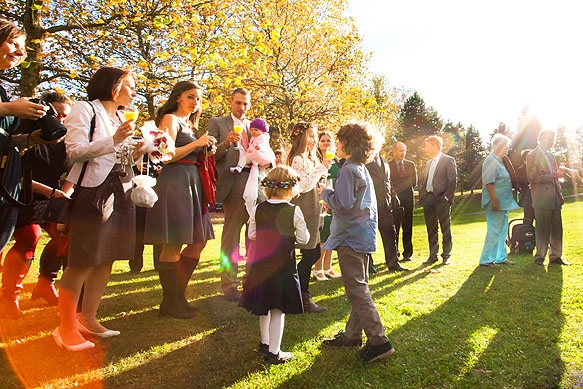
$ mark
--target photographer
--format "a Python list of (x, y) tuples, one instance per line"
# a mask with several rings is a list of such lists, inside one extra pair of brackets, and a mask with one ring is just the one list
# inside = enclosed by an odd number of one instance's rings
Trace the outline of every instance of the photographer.
[[(37, 120), (44, 116), (48, 108), (41, 104), (34, 103), (25, 98), (20, 98), (11, 102), (5, 90), (0, 84), (0, 148), (2, 156), (7, 158), (3, 161), (3, 168), (10, 167), (0, 184), (3, 189), (0, 199), (0, 252), (5, 248), (13, 233), (17, 221), (18, 209), (16, 203), (13, 199), (18, 199), (20, 192), (22, 169), (19, 152), (35, 144), (48, 142), (41, 138), (42, 130), (32, 130), (27, 133), (15, 135), (15, 130), (19, 127), (20, 119)], [(26, 57), (25, 43), (26, 39), (26, 34), (10, 21), (0, 18), (0, 70), (6, 70), (19, 65)], [(14, 307), (14, 296), (7, 291), (3, 295), (1, 302), (2, 308), (8, 306), (9, 313), (15, 313), (9, 309)], [(3, 272), (11, 274), (22, 271), (20, 264), (12, 268), (13, 262), (7, 260)], [(33, 184), (33, 190), (39, 192), (46, 191), (46, 187), (40, 184)]]
[[(32, 168), (33, 190), (36, 194), (31, 205), (19, 208), (17, 223), (14, 235), (15, 243), (6, 255), (6, 268), (2, 276), (2, 313), (4, 317), (17, 318), (21, 316), (18, 301), (19, 295), (22, 288), (22, 281), (27, 274), (35, 253), (37, 243), (41, 235), (41, 228), (47, 232), (51, 239), (46, 245), (40, 258), (40, 268), (38, 282), (32, 293), (32, 300), (42, 298), (52, 305), (58, 305), (58, 294), (54, 287), (54, 282), (65, 259), (66, 235), (59, 231), (56, 223), (43, 222), (35, 212), (38, 208), (38, 201), (51, 197), (62, 197), (66, 195), (61, 191), (61, 176), (69, 170), (71, 163), (66, 154), (64, 142), (53, 144), (42, 144), (29, 148), (22, 156), (22, 162)], [(62, 128), (61, 123), (71, 110), (71, 101), (64, 93), (50, 92), (45, 92), (41, 97), (40, 101), (49, 104), (54, 111), (52, 115), (53, 121), (46, 121), (39, 123), (28, 124), (29, 128), (39, 125), (44, 132)], [(22, 131), (22, 125), (15, 131)]]

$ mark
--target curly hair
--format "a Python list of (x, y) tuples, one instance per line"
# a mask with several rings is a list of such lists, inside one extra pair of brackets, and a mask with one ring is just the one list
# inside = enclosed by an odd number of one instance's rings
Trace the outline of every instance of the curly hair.
[(340, 127), (336, 136), (343, 146), (345, 153), (355, 160), (362, 163), (367, 163), (371, 161), (382, 144), (379, 132), (371, 124), (362, 122), (350, 122)]

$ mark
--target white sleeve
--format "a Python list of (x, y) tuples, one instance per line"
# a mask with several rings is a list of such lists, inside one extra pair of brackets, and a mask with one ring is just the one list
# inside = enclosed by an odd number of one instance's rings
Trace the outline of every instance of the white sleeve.
[(257, 206), (253, 207), (253, 208), (249, 217), (249, 222), (248, 231), (247, 231), (249, 239), (254, 240), (256, 239), (256, 222), (255, 217)]
[(303, 214), (299, 206), (295, 206), (294, 215), (294, 224), (296, 240), (298, 244), (305, 244), (309, 242), (310, 236), (307, 226), (305, 222)]
[(326, 175), (328, 170), (322, 163), (318, 163), (313, 171), (308, 171), (307, 167), (304, 166), (304, 162), (303, 158), (299, 156), (295, 156), (292, 161), (291, 167), (298, 172), (300, 180), (299, 183), (300, 192), (305, 193), (315, 188), (318, 183), (322, 178), (322, 176)]

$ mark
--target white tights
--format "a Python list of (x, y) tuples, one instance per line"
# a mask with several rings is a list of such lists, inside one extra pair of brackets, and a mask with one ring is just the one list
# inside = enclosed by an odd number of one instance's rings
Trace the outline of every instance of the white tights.
[(261, 343), (269, 345), (269, 352), (277, 355), (279, 353), (284, 329), (285, 314), (280, 309), (273, 309), (268, 311), (268, 314), (259, 316), (259, 322), (261, 338)]

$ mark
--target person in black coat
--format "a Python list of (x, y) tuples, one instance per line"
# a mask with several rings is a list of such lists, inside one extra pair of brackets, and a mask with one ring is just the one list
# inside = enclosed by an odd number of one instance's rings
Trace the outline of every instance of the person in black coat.
[(411, 161), (405, 159), (407, 147), (403, 142), (397, 142), (393, 148), (393, 160), (389, 162), (390, 172), (390, 180), (393, 188), (399, 200), (400, 208), (396, 208), (394, 213), (397, 247), (399, 239), (399, 232), (402, 227), (402, 234), (403, 256), (401, 261), (411, 261), (413, 253), (412, 237), (413, 219), (413, 213), (415, 205), (414, 198), (414, 189), (417, 185), (417, 170), (415, 164)]
[(371, 162), (365, 165), (372, 179), (376, 196), (378, 211), (378, 228), (380, 232), (385, 254), (385, 261), (389, 271), (408, 271), (398, 262), (397, 245), (397, 234), (395, 228), (393, 214), (393, 199), (391, 195), (390, 170), (388, 162), (381, 156), (378, 153)]

